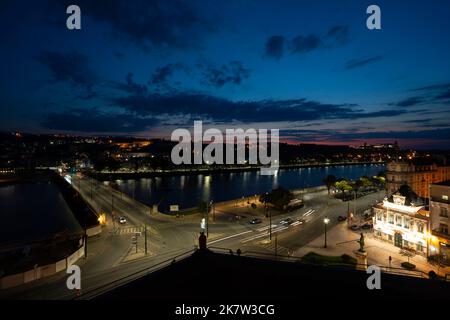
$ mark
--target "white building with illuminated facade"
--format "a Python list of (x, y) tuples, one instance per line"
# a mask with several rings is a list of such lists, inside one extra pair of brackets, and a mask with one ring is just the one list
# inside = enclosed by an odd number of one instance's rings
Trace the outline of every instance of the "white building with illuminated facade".
[(429, 223), (429, 211), (426, 210), (422, 201), (407, 185), (399, 187), (400, 189), (382, 202), (373, 207), (374, 213), (374, 232), (375, 236), (392, 244), (400, 248), (406, 248), (414, 251), (418, 254), (428, 255), (430, 234), (428, 229)]

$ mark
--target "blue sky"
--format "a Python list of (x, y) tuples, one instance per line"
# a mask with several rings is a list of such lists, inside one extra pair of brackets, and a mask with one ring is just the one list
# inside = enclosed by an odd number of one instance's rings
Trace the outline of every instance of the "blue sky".
[[(399, 141), (402, 147), (429, 148), (446, 148), (450, 141), (450, 123), (448, 116), (450, 101), (450, 1), (376, 1), (134, 1), (105, 0), (79, 1), (8, 1), (2, 1), (0, 16), (5, 27), (0, 32), (4, 48), (0, 54), (3, 64), (0, 80), (0, 130), (18, 130), (32, 132), (64, 132), (78, 134), (114, 134), (153, 137), (168, 137), (176, 127), (191, 127), (194, 120), (202, 120), (209, 125), (221, 128), (236, 127), (280, 128), (283, 141), (346, 144), (353, 144)], [(65, 23), (67, 16), (64, 9), (70, 4), (79, 4), (82, 14), (82, 30), (68, 30)], [(366, 29), (366, 7), (375, 3), (381, 8), (382, 30)]]

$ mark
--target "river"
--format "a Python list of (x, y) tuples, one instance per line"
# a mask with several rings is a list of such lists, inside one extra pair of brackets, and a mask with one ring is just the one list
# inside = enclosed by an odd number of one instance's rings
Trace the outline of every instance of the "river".
[(372, 176), (386, 169), (384, 165), (372, 164), (374, 165), (357, 165), (286, 169), (279, 170), (277, 175), (271, 176), (260, 175), (259, 171), (205, 174), (178, 176), (168, 176), (127, 180), (106, 181), (105, 184), (110, 184), (127, 194), (148, 205), (159, 204), (159, 210), (166, 213), (171, 205), (179, 205), (180, 210), (197, 206), (202, 201), (209, 201), (220, 202), (263, 193), (280, 186), (287, 189), (293, 189), (323, 185), (323, 179), (330, 174), (349, 179), (354, 179), (364, 175)]
[(64, 199), (57, 186), (48, 182), (36, 182), (34, 183), (19, 183), (0, 187), (0, 243), (3, 244), (14, 242), (23, 242), (37, 240), (41, 240), (52, 236), (56, 233), (66, 230), (70, 232), (76, 232), (81, 230), (81, 228)]

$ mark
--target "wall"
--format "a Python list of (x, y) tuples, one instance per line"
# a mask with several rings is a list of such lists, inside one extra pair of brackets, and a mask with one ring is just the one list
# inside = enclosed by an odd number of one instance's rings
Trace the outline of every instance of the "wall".
[(84, 245), (69, 256), (64, 259), (48, 265), (43, 266), (39, 266), (31, 270), (25, 272), (4, 277), (0, 278), (0, 289), (5, 289), (14, 287), (43, 278), (53, 275), (64, 270), (69, 266), (75, 263), (79, 259), (84, 256)]

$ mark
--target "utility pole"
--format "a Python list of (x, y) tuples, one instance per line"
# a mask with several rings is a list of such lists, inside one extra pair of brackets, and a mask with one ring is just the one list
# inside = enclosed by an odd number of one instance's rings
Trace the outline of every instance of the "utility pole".
[(113, 221), (113, 228), (115, 231), (115, 221), (114, 206), (114, 198), (112, 193), (111, 196), (111, 214)]
[(277, 246), (277, 235), (275, 235), (275, 258), (277, 261), (277, 251), (278, 253)]
[(270, 209), (268, 210), (269, 212), (269, 239), (271, 242), (272, 238), (272, 214)]
[(87, 220), (87, 214), (85, 211), (84, 220), (84, 244), (83, 242), (84, 246), (84, 251), (85, 259), (87, 259), (87, 229), (86, 218)]
[(206, 235), (208, 239), (209, 236), (209, 202), (207, 202), (206, 205)]
[(147, 255), (147, 227), (145, 223), (144, 226), (144, 238), (145, 244), (144, 242), (145, 246), (145, 255)]
[(330, 221), (331, 220), (327, 217), (325, 217), (323, 221), (324, 223), (324, 230), (325, 228), (324, 237), (324, 248), (327, 248), (327, 226)]

